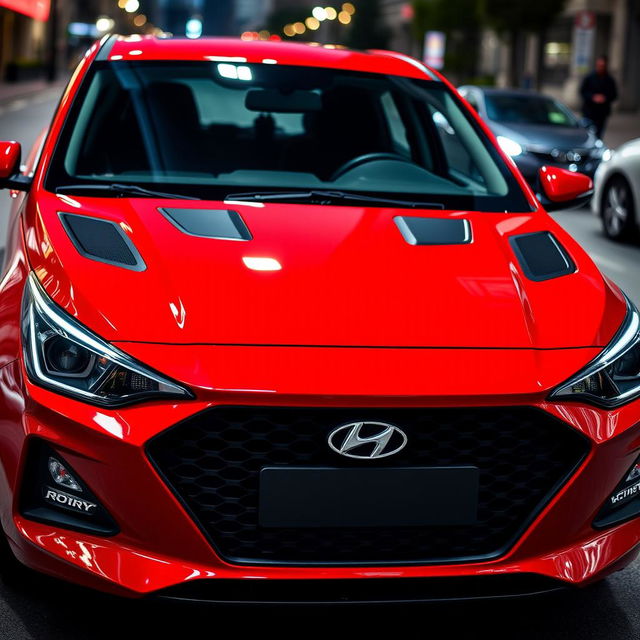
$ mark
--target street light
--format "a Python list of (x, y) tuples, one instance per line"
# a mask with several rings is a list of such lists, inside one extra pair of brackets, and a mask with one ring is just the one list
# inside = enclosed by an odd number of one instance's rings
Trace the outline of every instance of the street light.
[(124, 10), (129, 13), (133, 13), (137, 11), (140, 5), (138, 0), (127, 0), (124, 6)]
[(320, 22), (317, 18), (313, 17), (310, 17), (306, 18), (305, 23), (306, 27), (310, 30), (317, 30), (320, 26)]
[(202, 34), (203, 27), (202, 20), (196, 17), (191, 17), (186, 23), (186, 31), (185, 36), (191, 39), (195, 39), (199, 38)]
[(96, 28), (98, 32), (102, 34), (110, 31), (114, 28), (115, 24), (114, 20), (106, 16), (102, 16), (97, 19), (96, 23)]
[(313, 9), (312, 14), (314, 18), (321, 22), (327, 19), (327, 11), (322, 7), (318, 6)]

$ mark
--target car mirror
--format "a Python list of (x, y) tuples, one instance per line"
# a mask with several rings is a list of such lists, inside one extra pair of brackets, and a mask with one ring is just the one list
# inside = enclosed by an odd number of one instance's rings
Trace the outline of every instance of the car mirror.
[(18, 142), (12, 141), (0, 141), (0, 189), (8, 188), (18, 190), (27, 190), (31, 180), (25, 176), (20, 174), (21, 146)]
[(272, 89), (253, 89), (247, 92), (245, 100), (245, 106), (249, 111), (283, 113), (303, 113), (316, 112), (322, 110), (322, 103), (320, 95), (311, 91), (297, 90), (286, 93)]
[(583, 174), (558, 167), (542, 166), (538, 172), (539, 188), (538, 198), (547, 211), (576, 208), (583, 206), (589, 202), (593, 192), (593, 182), (591, 178)]
[(21, 145), (14, 141), (4, 141), (0, 143), (0, 180), (5, 180), (19, 171), (21, 155)]

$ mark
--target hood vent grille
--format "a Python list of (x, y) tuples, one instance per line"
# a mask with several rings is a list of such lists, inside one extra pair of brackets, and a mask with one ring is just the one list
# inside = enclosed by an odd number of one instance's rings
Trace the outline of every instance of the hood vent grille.
[(523, 271), (528, 279), (535, 281), (544, 281), (573, 273), (577, 270), (575, 264), (565, 249), (551, 233), (546, 231), (524, 234), (510, 237), (509, 240)]
[(162, 208), (158, 210), (180, 230), (189, 235), (205, 238), (248, 241), (252, 239), (252, 235), (239, 214), (235, 211), (220, 209)]
[(400, 216), (393, 219), (407, 243), (413, 245), (445, 245), (466, 244), (472, 241), (471, 227), (469, 221), (464, 219), (456, 219)]
[(87, 258), (113, 265), (139, 271), (143, 271), (146, 267), (140, 255), (131, 241), (119, 225), (113, 221), (82, 215), (62, 213), (58, 214), (69, 237), (80, 254)]

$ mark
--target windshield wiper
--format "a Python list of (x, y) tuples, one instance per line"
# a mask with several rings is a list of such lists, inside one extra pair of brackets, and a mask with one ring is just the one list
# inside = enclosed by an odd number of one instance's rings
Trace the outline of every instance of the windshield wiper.
[(57, 187), (55, 193), (74, 193), (86, 191), (87, 192), (95, 191), (100, 192), (110, 192), (120, 197), (129, 196), (152, 197), (172, 199), (199, 200), (200, 198), (180, 194), (157, 191), (130, 184), (114, 183), (108, 184), (88, 184), (66, 185)]
[(376, 204), (385, 204), (413, 208), (444, 209), (444, 204), (438, 203), (406, 200), (372, 196), (335, 190), (309, 190), (305, 191), (277, 192), (245, 192), (228, 194), (224, 200), (249, 201), (259, 201), (302, 200), (315, 200), (322, 204), (327, 204), (339, 200), (343, 200)]

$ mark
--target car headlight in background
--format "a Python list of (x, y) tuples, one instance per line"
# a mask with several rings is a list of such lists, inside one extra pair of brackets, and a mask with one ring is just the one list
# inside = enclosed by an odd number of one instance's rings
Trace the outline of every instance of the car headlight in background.
[(22, 312), (22, 328), (23, 350), (27, 373), (31, 381), (60, 393), (94, 404), (110, 407), (119, 406), (144, 399), (169, 397), (193, 398), (192, 393), (188, 389), (148, 368), (97, 336), (50, 300), (33, 273), (28, 278), (25, 288)]
[(521, 155), (524, 150), (522, 146), (518, 143), (510, 138), (503, 136), (497, 136), (497, 141), (501, 148), (505, 153), (511, 157), (515, 157)]
[(582, 401), (609, 408), (620, 406), (640, 396), (640, 315), (636, 307), (627, 298), (627, 312), (625, 320), (609, 345), (584, 369), (552, 392), (551, 398)]
[[(613, 154), (613, 150), (606, 147), (601, 143), (591, 150), (590, 155), (592, 158), (599, 159), (604, 162), (606, 162), (610, 160)], [(596, 142), (601, 142), (600, 140)]]

